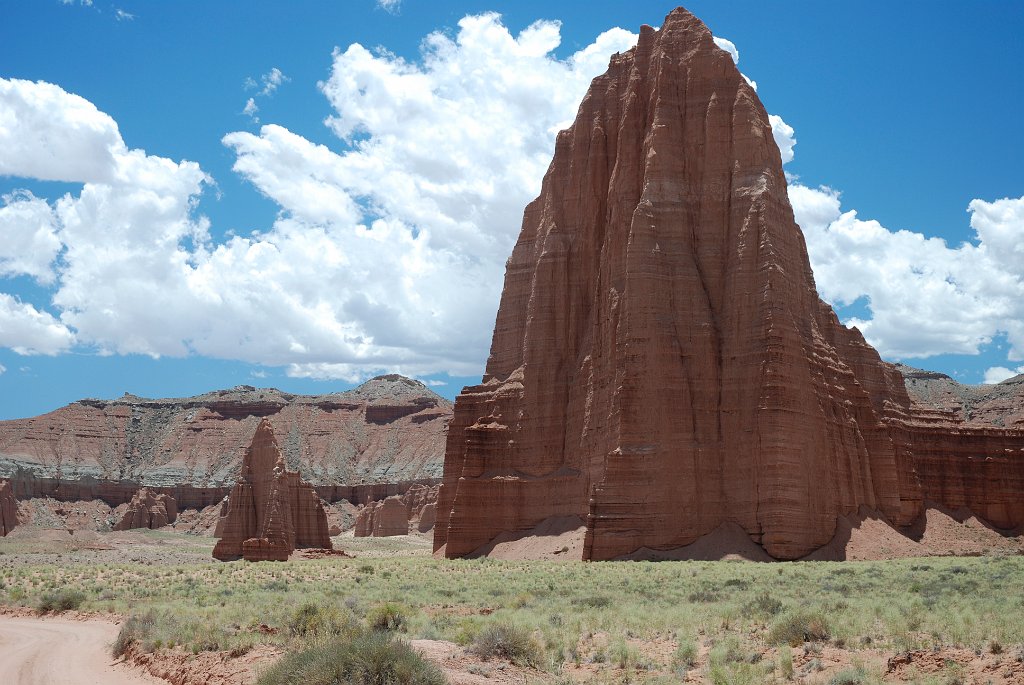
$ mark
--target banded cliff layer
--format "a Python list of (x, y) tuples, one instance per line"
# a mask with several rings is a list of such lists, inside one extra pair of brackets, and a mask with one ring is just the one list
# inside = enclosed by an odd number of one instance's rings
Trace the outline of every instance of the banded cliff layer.
[[(839, 518), (869, 507), (900, 527), (919, 517), (925, 500), (974, 502), (998, 526), (1024, 523), (1020, 494), (1024, 491), (1024, 432), (993, 428), (977, 441), (954, 438), (946, 419), (918, 416), (897, 368), (883, 362), (856, 329), (846, 329), (817, 294), (802, 234), (795, 223), (769, 119), (755, 92), (699, 19), (679, 8), (669, 15), (660, 31), (643, 26), (637, 47), (612, 57), (608, 71), (594, 80), (571, 128), (561, 133), (539, 197), (526, 208), (520, 237), (510, 258), (484, 379), (458, 396), (449, 434), (435, 530), (435, 548), (452, 557), (470, 554), (503, 532), (528, 530), (551, 518), (577, 517), (586, 524), (583, 559), (611, 559), (641, 548), (668, 549), (686, 546), (725, 523), (735, 523), (775, 558), (797, 558), (831, 541)], [(974, 461), (991, 458), (1000, 461), (979, 476)], [(946, 478), (950, 459), (962, 465), (957, 477)]]
[[(327, 490), (340, 484), (383, 484), (438, 478), (442, 469), (445, 427), (451, 415), (451, 403), (414, 380), (394, 375), (377, 377), (348, 392), (314, 396), (293, 395), (276, 390), (243, 386), (189, 398), (151, 400), (128, 395), (116, 400), (83, 400), (38, 417), (0, 422), (0, 478), (11, 478), (21, 497), (53, 494), (62, 489), (127, 501), (140, 485), (159, 488), (173, 495), (182, 507), (203, 506), (221, 498), (239, 475), (244, 454), (261, 419), (271, 420), (288, 467), (301, 473), (303, 479)], [(130, 483), (122, 494), (117, 483)]]

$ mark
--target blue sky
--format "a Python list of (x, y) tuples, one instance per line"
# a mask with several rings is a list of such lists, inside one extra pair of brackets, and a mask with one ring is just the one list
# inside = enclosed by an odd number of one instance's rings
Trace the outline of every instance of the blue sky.
[[(421, 378), (450, 398), (482, 372), (505, 260), (517, 233), (523, 205), (536, 193), (558, 125), (568, 122), (587, 83), (644, 22), (658, 26), (673, 3), (399, 2), (385, 7), (372, 0), (272, 3), (39, 2), (7, 7), (0, 28), (0, 137), (0, 196), (0, 419), (39, 414), (81, 397), (180, 396), (245, 383), (307, 393), (341, 390), (376, 372), (396, 370)], [(740, 69), (755, 82), (768, 111), (781, 117), (780, 140), (798, 141), (787, 170), (821, 293), (889, 359), (944, 371), (965, 382), (1000, 379), (1024, 366), (1024, 132), (1021, 128), (1024, 6), (1018, 3), (818, 3), (692, 2), (687, 7), (738, 48)], [(59, 155), (43, 149), (58, 140)]]

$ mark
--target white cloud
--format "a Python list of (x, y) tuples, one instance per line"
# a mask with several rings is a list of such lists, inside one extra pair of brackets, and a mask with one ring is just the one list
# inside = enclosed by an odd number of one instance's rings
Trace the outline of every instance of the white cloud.
[(446, 386), (448, 382), (444, 381), (435, 379), (430, 379), (425, 381), (426, 385), (433, 387), (439, 387)]
[(978, 199), (969, 204), (979, 243), (949, 247), (943, 240), (904, 230), (893, 231), (874, 221), (859, 220), (856, 211), (841, 211), (839, 194), (835, 190), (792, 184), (789, 192), (795, 215), (804, 232), (818, 288), (824, 299), (836, 305), (848, 305), (866, 297), (871, 313), (870, 319), (853, 318), (846, 323), (860, 327), (866, 338), (885, 357), (907, 359), (945, 353), (975, 354), (999, 333), (1005, 333), (1011, 346), (1009, 359), (1021, 359), (1024, 348), (1024, 261), (1005, 260), (997, 248), (1003, 242), (1024, 241), (1024, 225), (1019, 220), (1018, 209), (1024, 206), (1024, 198), (990, 203)]
[(1, 364), (0, 365), (0, 375), (1, 375), (7, 371), (6, 367)]
[(9, 294), (0, 293), (0, 347), (9, 347), (19, 354), (43, 354), (52, 355), (65, 351), (71, 347), (74, 342), (74, 334), (47, 312), (40, 312), (31, 305), (20, 301)]
[[(437, 32), (425, 39), (421, 64), (355, 45), (335, 53), (331, 75), (320, 87), (336, 111), (325, 123), (342, 140), (332, 147), (316, 144), (276, 124), (224, 136), (224, 144), (236, 153), (235, 170), (281, 207), (277, 220), (264, 231), (215, 243), (196, 207), (208, 179), (196, 163), (165, 160), (125, 146), (114, 121), (87, 101), (50, 84), (0, 79), (0, 173), (82, 183), (82, 191), (48, 202), (24, 194), (5, 199), (0, 226), (18, 239), (0, 247), (0, 274), (27, 274), (53, 287), (54, 316), (2, 294), (0, 314), (21, 327), (0, 326), (0, 344), (21, 351), (57, 352), (77, 342), (111, 352), (168, 355), (199, 354), (285, 367), (291, 376), (358, 380), (382, 369), (419, 377), (438, 372), (472, 376), (486, 355), (506, 259), (520, 227), (523, 206), (536, 196), (558, 130), (569, 123), (592, 77), (605, 70), (610, 53), (630, 48), (637, 36), (615, 28), (564, 61), (551, 56), (561, 39), (558, 22), (537, 22), (513, 37), (494, 13), (463, 18), (453, 38)], [(976, 200), (969, 207), (977, 243), (953, 247), (915, 232), (893, 231), (842, 209), (838, 192), (793, 183), (789, 195), (805, 233), (820, 292), (833, 304), (868, 301), (872, 316), (853, 321), (885, 357), (910, 358), (942, 353), (973, 353), (1001, 332), (1008, 338), (1011, 361), (1024, 358), (1024, 199)], [(793, 159), (794, 132), (781, 118), (770, 121), (784, 161)]]
[(730, 54), (735, 64), (738, 65), (739, 59), (739, 52), (735, 44), (730, 40), (715, 36), (713, 40), (716, 45)]
[(93, 182), (111, 182), (116, 171), (115, 157), (126, 152), (117, 125), (111, 117), (101, 112), (90, 102), (49, 83), (0, 78), (0, 162), (0, 175), (22, 176), (52, 181)]
[(985, 372), (983, 382), (985, 384), (996, 384), (1020, 374), (1024, 374), (1024, 366), (1020, 367), (1015, 370), (999, 366), (989, 368)]
[(36, 197), (27, 191), (19, 191), (0, 197), (4, 205), (0, 207), (0, 252), (0, 276), (28, 275), (43, 284), (52, 283), (55, 277), (52, 264), (61, 248), (61, 242), (57, 234), (56, 218), (52, 209), (46, 201)]
[(397, 13), (401, 5), (402, 0), (376, 0), (379, 7), (392, 14)]
[(270, 72), (262, 75), (261, 80), (263, 84), (263, 88), (259, 93), (263, 96), (269, 96), (273, 94), (281, 84), (291, 79), (285, 76), (279, 68), (273, 67)]
[(261, 119), (258, 115), (259, 107), (256, 102), (256, 98), (261, 97), (267, 98), (271, 97), (280, 85), (291, 80), (277, 67), (273, 67), (270, 71), (262, 75), (259, 84), (253, 77), (247, 77), (243, 84), (245, 90), (257, 89), (262, 82), (262, 88), (253, 97), (249, 97), (241, 113), (251, 117), (255, 123), (259, 123)]
[(135, 19), (135, 15), (122, 9), (119, 8), (115, 10), (115, 16), (118, 21), (130, 21)]
[(254, 98), (250, 97), (247, 101), (242, 113), (254, 119), (258, 124), (259, 118), (257, 115), (259, 108), (256, 104)]
[(782, 163), (785, 164), (791, 161), (794, 157), (794, 147), (797, 143), (794, 129), (790, 126), (778, 115), (770, 114), (769, 118), (772, 128), (773, 137), (780, 151)]
[[(213, 244), (205, 219), (194, 212), (206, 179), (198, 165), (153, 157), (125, 146), (113, 122), (85, 101), (48, 84), (27, 84), (19, 91), (30, 103), (39, 101), (36, 89), (50, 94), (52, 102), (28, 114), (40, 127), (68, 121), (66, 108), (77, 108), (104, 125), (74, 134), (75, 145), (103, 150), (78, 171), (60, 171), (64, 180), (83, 182), (82, 191), (52, 203), (63, 251), (53, 301), (64, 330), (75, 329), (78, 341), (106, 352), (175, 355), (192, 353), (286, 367), (289, 375), (357, 379), (384, 369), (419, 376), (444, 371), (459, 375), (477, 374), (487, 349), (505, 261), (518, 232), (523, 206), (536, 195), (558, 128), (571, 119), (590, 80), (605, 69), (611, 53), (629, 48), (636, 36), (621, 30), (609, 31), (564, 62), (550, 55), (560, 40), (558, 23), (538, 22), (515, 37), (492, 14), (464, 19), (454, 39), (435, 33), (426, 40), (423, 66), (355, 46), (336, 54), (332, 77), (321, 87), (338, 112), (327, 122), (344, 140), (337, 151), (313, 143), (279, 126), (263, 126), (258, 135), (236, 131), (223, 139), (238, 155), (235, 169), (281, 206), (281, 215), (268, 231)], [(9, 172), (27, 177), (50, 168), (37, 162), (38, 146), (28, 146)], [(271, 73), (268, 83), (284, 81)]]

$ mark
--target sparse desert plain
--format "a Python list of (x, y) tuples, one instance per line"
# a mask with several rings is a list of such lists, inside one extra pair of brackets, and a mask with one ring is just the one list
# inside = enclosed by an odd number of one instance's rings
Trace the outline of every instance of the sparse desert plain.
[[(829, 683), (1024, 683), (1024, 556), (997, 549), (974, 557), (933, 557), (877, 561), (756, 563), (744, 561), (600, 562), (431, 558), (429, 537), (417, 535), (376, 538), (335, 537), (334, 546), (352, 556), (319, 556), (298, 551), (289, 562), (211, 562), (213, 537), (159, 531), (74, 534), (24, 528), (0, 541), (0, 627), (29, 614), (66, 623), (69, 615), (82, 623), (115, 621), (121, 625), (104, 656), (175, 684), (321, 682), (301, 670), (319, 668), (307, 651), (364, 632), (409, 644), (452, 683), (558, 682)], [(281, 657), (297, 659), (287, 677), (271, 668)]]

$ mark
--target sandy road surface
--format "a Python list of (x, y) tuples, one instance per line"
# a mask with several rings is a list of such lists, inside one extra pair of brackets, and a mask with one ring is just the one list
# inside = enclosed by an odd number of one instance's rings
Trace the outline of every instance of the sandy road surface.
[(110, 648), (119, 630), (115, 624), (98, 620), (79, 621), (60, 618), (47, 618), (0, 616), (0, 683), (7, 685), (130, 685), (166, 683), (134, 671), (125, 666), (115, 663), (110, 654)]

